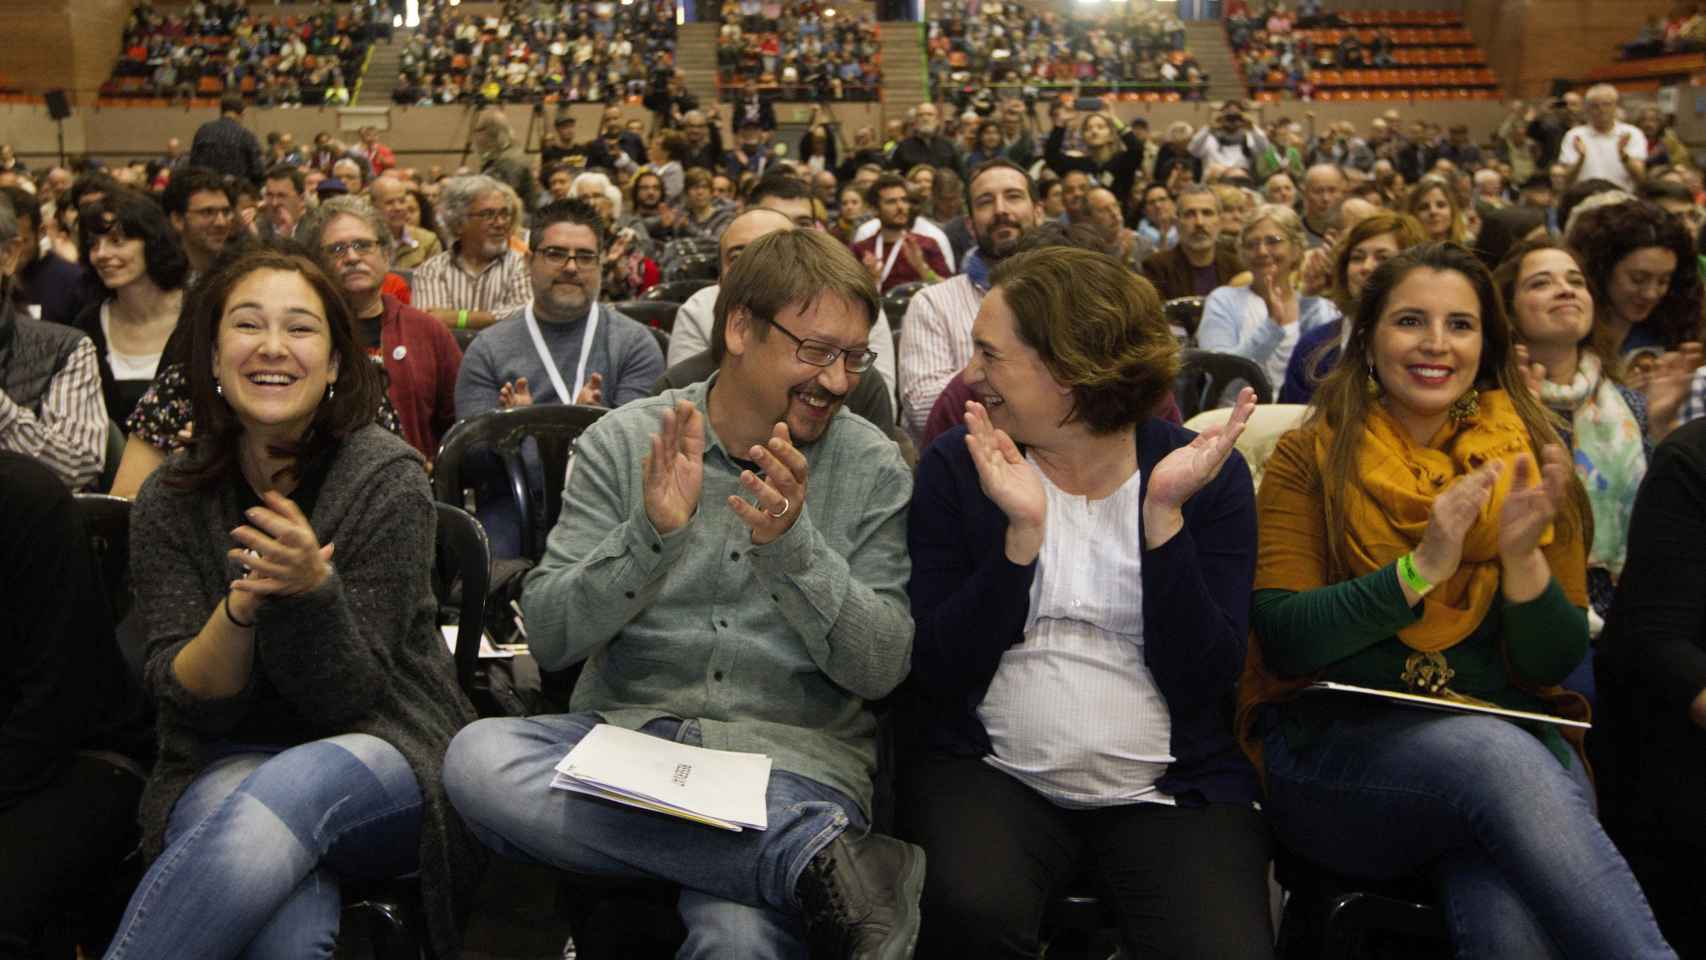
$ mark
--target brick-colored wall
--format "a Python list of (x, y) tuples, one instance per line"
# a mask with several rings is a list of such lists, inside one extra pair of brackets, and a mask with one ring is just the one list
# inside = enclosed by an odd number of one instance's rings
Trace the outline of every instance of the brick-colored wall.
[(1484, 0), (1466, 5), (1465, 18), (1479, 45), (1488, 53), (1489, 63), (1512, 96), (1531, 98), (1547, 94), (1554, 79), (1574, 79), (1617, 58), (1617, 45), (1633, 40), (1649, 15), (1665, 15), (1674, 4), (1670, 0)]

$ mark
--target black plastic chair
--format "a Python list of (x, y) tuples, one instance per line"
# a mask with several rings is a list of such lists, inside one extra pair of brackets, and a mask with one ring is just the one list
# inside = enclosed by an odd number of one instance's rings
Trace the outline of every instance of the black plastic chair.
[(460, 349), (465, 353), (480, 331), (480, 330), (469, 328), (457, 329), (453, 328), (451, 332)]
[(716, 284), (714, 279), (682, 279), (657, 284), (641, 296), (643, 300), (672, 302), (678, 304), (684, 303), (695, 293), (704, 288)]
[(612, 304), (613, 309), (649, 327), (667, 332), (672, 331), (676, 316), (681, 304), (676, 302), (661, 300), (629, 300)]
[(1201, 321), (1205, 298), (1196, 296), (1176, 298), (1166, 301), (1163, 305), (1164, 317), (1169, 327), (1184, 331), (1183, 340), (1193, 344)]
[[(440, 608), (454, 606), (457, 611), (457, 645), (454, 659), (459, 685), (472, 701), (477, 695), (478, 650), (484, 627), (484, 603), (490, 578), (490, 553), (485, 532), (476, 519), (454, 505), (436, 503), (436, 551), (433, 587)], [(366, 916), (368, 934), (375, 960), (419, 960), (427, 940), (418, 876), (410, 876), (363, 883), (345, 883), (345, 913)]]
[(1227, 405), (1223, 400), (1231, 396), (1233, 387), (1243, 382), (1255, 390), (1258, 404), (1272, 402), (1273, 388), (1261, 366), (1246, 357), (1187, 348), (1183, 353), (1180, 372), (1175, 385), (1175, 398), (1184, 421), (1205, 410)]
[(1432, 894), (1419, 879), (1380, 883), (1350, 879), (1329, 873), (1280, 848), (1275, 857), (1276, 878), (1288, 894), (1280, 921), (1276, 951), (1283, 960), (1305, 959), (1348, 960), (1370, 956), (1429, 956), (1450, 954), (1449, 934), (1441, 910), (1432, 903)]
[[(462, 506), (466, 501), (463, 464), (471, 449), (483, 447), (495, 450), (506, 465), (511, 492), (522, 520), (522, 555), (536, 560), (543, 554), (544, 536), (555, 522), (561, 509), (562, 489), (573, 446), (580, 434), (608, 411), (601, 407), (555, 404), (538, 404), (530, 406), (489, 411), (455, 423), (444, 439), (434, 463), (434, 496), (439, 502)], [(531, 491), (519, 452), (526, 440), (535, 440), (544, 470), (544, 490)]]
[(129, 525), (131, 500), (99, 493), (84, 493), (75, 495), (76, 508), (91, 539), (91, 544), (98, 561), (115, 625), (123, 621), (129, 612), (133, 601), (128, 560), (130, 537)]
[(103, 493), (110, 490), (117, 473), (127, 441), (127, 437), (119, 423), (109, 419), (105, 448), (105, 458), (102, 470), (93, 490)]
[(885, 315), (889, 321), (892, 329), (898, 333), (913, 295), (930, 284), (920, 281), (898, 285), (884, 294), (882, 304)]
[(706, 280), (716, 282), (720, 274), (720, 257), (716, 252), (708, 254), (694, 254), (682, 257), (673, 267), (670, 280)]

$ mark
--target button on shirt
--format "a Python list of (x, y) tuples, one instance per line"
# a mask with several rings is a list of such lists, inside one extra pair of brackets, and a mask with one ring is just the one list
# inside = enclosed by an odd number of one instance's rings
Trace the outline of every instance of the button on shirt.
[(977, 712), (994, 750), (986, 761), (1065, 807), (1099, 807), (1143, 801), (1173, 803), (1154, 786), (1175, 758), (1170, 754), (1171, 726), (1167, 705), (1144, 659), (1140, 535), (1140, 473), (1135, 471), (1113, 495), (1096, 501), (1060, 490), (1038, 469), (1047, 499), (1048, 524), (1032, 584), (1023, 642), (1006, 650)]
[(608, 722), (635, 730), (659, 716), (699, 720), (707, 748), (767, 753), (779, 768), (836, 788), (870, 809), (876, 726), (864, 702), (890, 693), (908, 670), (913, 627), (904, 589), (910, 574), (905, 532), (912, 482), (895, 444), (867, 422), (841, 409), (820, 441), (802, 448), (809, 466), (806, 502), (790, 530), (771, 544), (753, 547), (749, 529), (725, 504), (730, 494), (750, 499), (738, 477), (748, 465), (725, 450), (706, 419), (703, 487), (697, 512), (686, 526), (662, 537), (644, 511), (642, 462), (663, 412), (685, 398), (704, 411), (717, 378), (626, 405), (602, 418), (580, 438), (564, 492), (564, 510), (548, 541), (546, 557), (527, 579), (523, 603), (533, 654), (549, 670), (587, 659), (573, 698), (573, 709), (596, 711)]

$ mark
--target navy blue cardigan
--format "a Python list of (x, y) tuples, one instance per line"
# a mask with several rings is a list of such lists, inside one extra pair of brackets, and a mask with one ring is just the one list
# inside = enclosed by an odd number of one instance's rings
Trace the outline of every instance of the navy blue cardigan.
[[(1234, 687), (1244, 665), (1256, 549), (1256, 514), (1251, 477), (1242, 457), (1235, 451), (1216, 478), (1183, 505), (1184, 528), (1158, 549), (1141, 549), (1144, 656), (1170, 711), (1172, 764), (1156, 785), (1183, 804), (1256, 801), (1257, 778), (1232, 736)], [(904, 748), (964, 756), (986, 756), (993, 748), (976, 712), (1007, 648), (1022, 642), (1035, 563), (1019, 567), (1003, 553), (1007, 518), (982, 491), (960, 426), (938, 437), (919, 463), (908, 525), (912, 570), (909, 591), (916, 626), (912, 670), (901, 699), (902, 722), (897, 727)], [(1154, 417), (1137, 426), (1136, 440), (1142, 499), (1153, 467), (1171, 451), (1190, 442), (1195, 433)]]

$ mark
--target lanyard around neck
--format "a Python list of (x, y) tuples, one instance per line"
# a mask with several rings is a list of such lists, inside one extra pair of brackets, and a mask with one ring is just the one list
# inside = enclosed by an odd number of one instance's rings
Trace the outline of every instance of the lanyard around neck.
[(525, 323), (536, 350), (560, 401), (565, 404), (574, 404), (584, 384), (587, 366), (598, 321), (598, 303), (595, 298), (589, 306), (575, 377), (574, 390), (570, 392), (545, 342), (532, 305), (528, 305), (524, 313)]
[[(887, 281), (905, 240), (905, 233), (886, 258), (879, 281), (879, 287)], [(880, 231), (879, 231), (876, 242), (875, 253), (879, 259), (883, 259), (885, 243)]]

